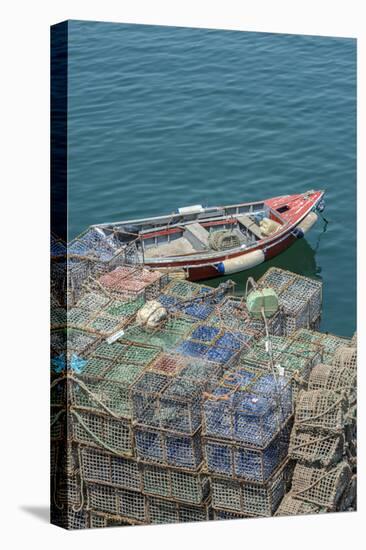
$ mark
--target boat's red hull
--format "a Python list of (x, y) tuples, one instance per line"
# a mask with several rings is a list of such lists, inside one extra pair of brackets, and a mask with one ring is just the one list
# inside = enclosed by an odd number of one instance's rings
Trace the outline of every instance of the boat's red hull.
[[(312, 192), (310, 198), (303, 195), (294, 195), (290, 197), (279, 197), (265, 201), (266, 204), (272, 208), (272, 212), (281, 211), (282, 220), (286, 222), (286, 228), (274, 236), (266, 238), (258, 242), (257, 246), (244, 251), (240, 250), (230, 253), (218, 253), (217, 256), (204, 259), (191, 256), (158, 262), (144, 262), (148, 267), (175, 271), (184, 271), (186, 277), (192, 281), (196, 281), (208, 279), (220, 276), (224, 274), (220, 269), (220, 263), (237, 258), (241, 258), (251, 254), (256, 251), (263, 252), (261, 261), (256, 264), (269, 260), (281, 253), (291, 245), (299, 237), (296, 233), (296, 228), (304, 219), (316, 206), (323, 196), (323, 191)], [(279, 210), (285, 202), (291, 205), (285, 212)], [(230, 217), (225, 223), (232, 223)], [(252, 266), (244, 267), (242, 270), (248, 269)]]

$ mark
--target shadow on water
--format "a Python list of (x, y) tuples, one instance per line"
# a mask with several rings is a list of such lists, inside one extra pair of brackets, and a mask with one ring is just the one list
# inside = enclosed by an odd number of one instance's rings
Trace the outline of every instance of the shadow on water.
[(250, 276), (257, 280), (271, 267), (276, 267), (294, 272), (306, 276), (321, 279), (320, 273), (322, 269), (316, 263), (316, 250), (318, 249), (320, 240), (323, 233), (321, 233), (316, 244), (315, 251), (310, 245), (307, 240), (303, 239), (297, 241), (285, 251), (271, 260), (264, 263), (252, 269), (223, 277), (217, 278), (201, 282), (210, 286), (216, 287), (221, 283), (230, 279), (236, 283), (235, 294), (240, 296), (244, 294), (247, 280)]

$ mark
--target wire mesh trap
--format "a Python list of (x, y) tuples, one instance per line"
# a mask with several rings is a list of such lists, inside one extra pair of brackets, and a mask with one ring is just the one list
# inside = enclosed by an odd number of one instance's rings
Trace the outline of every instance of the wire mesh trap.
[(291, 491), (285, 495), (278, 508), (274, 516), (285, 516), (306, 515), (320, 513), (324, 510), (322, 508), (314, 504), (295, 498)]
[(324, 434), (317, 432), (307, 432), (295, 427), (292, 432), (288, 452), (289, 457), (298, 461), (320, 467), (327, 467), (338, 462), (342, 459), (344, 452), (344, 439), (343, 434)]
[[(276, 289), (282, 305), (266, 322), (250, 317), (245, 300), (228, 295), (229, 286), (215, 289), (168, 277), (135, 264), (127, 265), (117, 250), (113, 250), (114, 236), (91, 258), (84, 260), (82, 254), (98, 245), (98, 237), (89, 234), (73, 243), (75, 256), (70, 257), (67, 293), (70, 297), (67, 322), (62, 302), (53, 296), (51, 423), (52, 438), (51, 463), (58, 522), (73, 528), (182, 522), (267, 516), (300, 514), (355, 506), (355, 485), (343, 460), (345, 455), (356, 472), (356, 421), (352, 387), (355, 383), (356, 354), (349, 340), (308, 330), (319, 316), (321, 305), (321, 283), (277, 269), (270, 269), (262, 279), (263, 284)], [(151, 298), (158, 299), (167, 310), (167, 316), (154, 328), (139, 325), (138, 310)], [(297, 460), (292, 489), (286, 497), (295, 464)], [(52, 248), (57, 255), (61, 249), (55, 241)], [(295, 428), (291, 432), (296, 402)], [(131, 262), (137, 257), (131, 247)]]
[(353, 475), (348, 485), (339, 500), (337, 507), (337, 511), (342, 511), (357, 510), (357, 476)]
[(151, 496), (161, 497), (180, 502), (191, 504), (200, 504), (207, 499), (209, 492), (209, 480), (207, 476), (201, 473), (192, 473), (178, 469), (160, 467), (155, 465), (140, 463), (143, 487), (144, 494)]
[(84, 508), (79, 511), (75, 511), (71, 506), (62, 508), (61, 510), (51, 506), (51, 523), (52, 523), (66, 529), (71, 530), (84, 529), (89, 527), (89, 517), (88, 513)]
[(148, 462), (157, 463), (164, 466), (180, 468), (190, 470), (198, 471), (202, 462), (202, 450), (200, 433), (198, 432), (192, 436), (185, 436), (172, 432), (135, 427), (134, 431), (136, 451), (137, 456), (140, 460)]
[(144, 523), (148, 522), (147, 500), (145, 496), (140, 492), (121, 489), (108, 485), (99, 483), (90, 483), (86, 482), (87, 509), (94, 512), (100, 512), (117, 516), (131, 521), (135, 521)]
[(81, 447), (81, 475), (86, 482), (104, 483), (119, 488), (131, 490), (142, 491), (142, 473), (136, 460), (125, 458), (96, 448), (88, 447)]
[(258, 281), (259, 288), (269, 287), (273, 288), (279, 296), (279, 305), (283, 312), (284, 316), (284, 334), (291, 335), (298, 329), (302, 327), (309, 328), (314, 324), (321, 315), (322, 299), (322, 282), (318, 280), (313, 279), (285, 271), (278, 268), (270, 268)]
[(265, 447), (279, 431), (282, 424), (292, 413), (292, 406), (291, 383), (284, 377), (275, 378), (272, 374), (259, 373), (257, 377), (251, 372), (243, 369), (229, 374), (223, 378), (223, 382), (211, 393), (207, 395), (204, 407), (204, 433), (209, 436), (230, 439), (243, 443), (261, 448)]
[(334, 432), (339, 432), (343, 430), (345, 421), (345, 415), (348, 405), (347, 400), (342, 396), (331, 390), (318, 390), (306, 391), (302, 390), (299, 395), (295, 413), (295, 426), (304, 428), (305, 429), (322, 430)]
[(210, 474), (221, 474), (240, 479), (263, 482), (267, 480), (283, 461), (286, 457), (287, 453), (292, 422), (290, 420), (274, 437), (270, 443), (263, 449), (243, 445), (233, 441), (215, 439), (208, 437), (203, 438), (204, 444), (205, 466)]
[(347, 462), (343, 461), (333, 467), (326, 469), (303, 465), (298, 463), (295, 468), (292, 480), (292, 492), (295, 498), (301, 500), (312, 503), (325, 508), (329, 511), (334, 511), (340, 498), (350, 481), (352, 475), (351, 470)]
[(126, 457), (130, 457), (134, 455), (134, 449), (132, 432), (132, 428), (130, 422), (122, 419), (116, 419), (107, 415), (97, 414), (93, 414), (88, 412), (78, 411), (71, 409), (70, 424), (71, 437), (74, 442), (81, 443), (86, 445), (99, 447), (114, 454)]
[(154, 497), (147, 497), (149, 512), (149, 522), (153, 524), (162, 524), (182, 522), (188, 522), (205, 521), (209, 519), (209, 507), (205, 504), (193, 506), (194, 505), (186, 505), (175, 502)]
[(232, 512), (221, 510), (212, 509), (213, 515), (212, 519), (215, 521), (224, 520), (242, 519), (250, 517), (244, 514)]
[(212, 477), (211, 481), (212, 493), (212, 505), (215, 510), (220, 510), (245, 514), (250, 517), (254, 517), (269, 516), (273, 515), (285, 493), (286, 483), (286, 473), (287, 461), (272, 476), (267, 482), (263, 484), (243, 481), (238, 481), (228, 478)]
[(336, 349), (333, 359), (333, 364), (339, 367), (343, 367), (352, 372), (355, 373), (357, 368), (357, 348), (341, 346)]
[[(174, 363), (182, 366), (175, 377), (156, 372), (152, 369), (145, 371), (132, 388), (133, 420), (137, 425), (155, 427), (183, 434), (194, 434), (201, 425), (203, 397), (204, 392), (209, 391), (218, 380), (221, 371), (219, 366), (212, 363), (199, 360), (179, 359), (177, 355)], [(169, 366), (173, 358), (169, 357)]]
[(354, 402), (356, 399), (356, 371), (345, 366), (339, 365), (329, 365), (319, 364), (313, 368), (309, 378), (308, 389), (313, 390), (324, 389), (333, 391), (340, 394), (345, 393), (350, 403)]

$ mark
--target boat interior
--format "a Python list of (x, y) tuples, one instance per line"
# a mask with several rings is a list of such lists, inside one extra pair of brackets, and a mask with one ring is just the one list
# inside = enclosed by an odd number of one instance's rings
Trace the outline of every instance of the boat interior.
[(271, 209), (264, 201), (255, 203), (235, 205), (231, 207), (219, 208), (221, 207), (204, 208), (199, 205), (182, 208), (170, 216), (164, 216), (119, 224), (102, 228), (107, 234), (112, 232), (123, 244), (138, 237), (141, 251), (146, 259), (165, 258), (187, 256), (198, 254), (209, 254), (213, 252), (248, 247), (280, 230), (286, 222), (279, 211)]

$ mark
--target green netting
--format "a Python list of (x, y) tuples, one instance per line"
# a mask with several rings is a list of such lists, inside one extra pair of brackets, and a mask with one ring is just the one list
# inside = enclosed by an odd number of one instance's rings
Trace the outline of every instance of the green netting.
[(112, 343), (114, 344), (109, 344), (104, 342), (96, 348), (95, 353), (96, 356), (113, 360), (116, 360), (122, 356), (125, 352), (127, 348), (127, 345), (122, 344), (118, 342)]
[(129, 385), (133, 383), (143, 371), (146, 365), (140, 365), (129, 363), (117, 363), (105, 374), (105, 378), (108, 380)]
[(82, 380), (78, 382), (74, 382), (72, 389), (71, 400), (74, 407), (81, 409), (86, 409), (90, 411), (97, 412), (112, 413), (113, 416), (127, 418), (131, 418), (131, 405), (129, 393), (129, 386), (117, 384), (113, 381), (104, 380), (100, 381)]
[(164, 290), (165, 293), (184, 299), (188, 299), (197, 295), (200, 289), (199, 285), (185, 281), (172, 281)]
[(91, 311), (96, 312), (100, 309), (104, 307), (111, 300), (102, 294), (94, 293), (96, 292), (92, 292), (85, 295), (78, 301), (77, 306)]
[(74, 441), (98, 447), (120, 455), (128, 457), (133, 455), (132, 436), (131, 428), (129, 420), (115, 419), (86, 412), (73, 411), (71, 416), (72, 426), (72, 436)]
[(126, 302), (119, 301), (115, 302), (112, 306), (107, 309), (107, 313), (113, 316), (123, 316), (128, 317), (135, 314), (144, 304), (144, 301), (142, 297), (130, 302), (124, 301)]
[(157, 357), (161, 350), (157, 349), (131, 345), (127, 347), (127, 348), (124, 354), (124, 360), (127, 362), (131, 361), (132, 362), (142, 364), (147, 364)]
[(51, 326), (64, 325), (66, 325), (67, 319), (67, 315), (66, 308), (58, 307), (51, 307)]
[(92, 329), (99, 331), (103, 333), (110, 333), (116, 330), (121, 324), (121, 320), (119, 319), (113, 319), (105, 317), (97, 317), (90, 325)]
[(69, 326), (73, 325), (82, 326), (86, 326), (94, 314), (88, 310), (77, 307), (78, 308), (73, 308), (68, 311), (67, 316), (67, 321)]
[(174, 317), (169, 319), (165, 325), (165, 330), (175, 332), (181, 334), (182, 336), (188, 333), (195, 327), (197, 323), (192, 322), (192, 321), (182, 317)]
[(148, 344), (157, 348), (166, 349), (164, 350), (172, 349), (182, 339), (182, 335), (175, 332), (169, 331), (164, 329), (151, 331), (144, 329), (141, 327), (131, 327), (125, 331), (125, 335), (121, 341), (127, 341), (139, 343), (144, 344)]
[(104, 372), (110, 368), (112, 364), (111, 360), (103, 358), (90, 357), (87, 361), (84, 367), (82, 372), (83, 376), (102, 376)]

